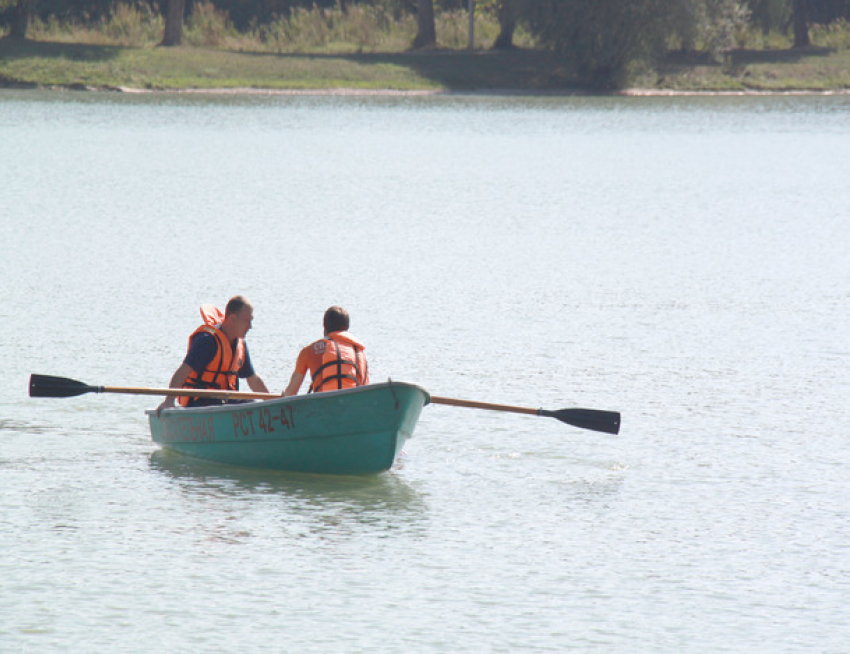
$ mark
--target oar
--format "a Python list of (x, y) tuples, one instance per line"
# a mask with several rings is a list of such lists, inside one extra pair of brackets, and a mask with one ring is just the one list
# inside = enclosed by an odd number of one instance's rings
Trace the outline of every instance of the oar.
[(619, 434), (621, 415), (617, 412), (578, 408), (570, 408), (553, 411), (464, 400), (442, 397), (431, 396), (431, 403), (455, 406), (551, 417), (555, 418), (562, 422), (580, 428), (614, 434)]
[[(281, 397), (275, 394), (205, 389), (188, 389), (100, 386), (89, 385), (83, 382), (63, 377), (31, 374), (28, 394), (32, 397), (73, 397), (88, 393), (107, 393), (166, 396), (184, 396), (229, 399), (272, 399)], [(455, 406), (551, 417), (576, 427), (613, 434), (618, 434), (620, 426), (620, 414), (616, 412), (577, 408), (564, 409), (553, 411), (488, 403), (434, 396), (430, 396), (431, 403)]]
[(71, 397), (89, 393), (111, 393), (141, 395), (176, 396), (184, 396), (229, 399), (271, 399), (281, 397), (275, 394), (231, 391), (210, 389), (188, 389), (100, 386), (89, 385), (79, 381), (62, 377), (32, 374), (30, 378), (29, 391), (30, 397)]

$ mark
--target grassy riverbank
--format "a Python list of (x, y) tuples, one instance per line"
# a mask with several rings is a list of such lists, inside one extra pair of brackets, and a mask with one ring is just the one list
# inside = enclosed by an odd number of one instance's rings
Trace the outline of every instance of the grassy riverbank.
[[(349, 54), (288, 54), (250, 52), (200, 47), (165, 48), (150, 46), (136, 47), (9, 39), (0, 39), (0, 86), (21, 88), (52, 87), (78, 89), (201, 90), (206, 89), (329, 90), (333, 89), (419, 91), (460, 91), (507, 90), (531, 92), (563, 92), (577, 90), (567, 62), (555, 53), (530, 49), (516, 49), (508, 52), (451, 50), (415, 52)], [(636, 76), (633, 85), (651, 92), (802, 92), (850, 91), (850, 50), (813, 47), (808, 49), (742, 50), (732, 52), (722, 64), (711, 61), (708, 57), (670, 55), (655, 71)]]
[(100, 46), (59, 43), (2, 41), (0, 45), (0, 84), (21, 86), (156, 89), (260, 89), (283, 90), (313, 89), (412, 90), (440, 91), (445, 90), (502, 89), (536, 90), (566, 88), (572, 81), (563, 61), (553, 53), (521, 50), (507, 53), (471, 53), (463, 51), (383, 54), (281, 54), (236, 52), (207, 48), (185, 47), (172, 48)]

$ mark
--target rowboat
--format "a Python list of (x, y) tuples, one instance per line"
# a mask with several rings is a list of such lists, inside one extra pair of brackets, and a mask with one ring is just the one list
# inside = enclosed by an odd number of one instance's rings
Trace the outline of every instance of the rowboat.
[(548, 417), (579, 428), (612, 434), (619, 434), (621, 419), (620, 412), (581, 408), (551, 410), (434, 396), (415, 384), (389, 381), (352, 389), (283, 398), (272, 394), (213, 389), (188, 389), (90, 385), (74, 379), (47, 375), (31, 374), (28, 393), (32, 397), (74, 397), (88, 393), (112, 393), (138, 395), (183, 396), (187, 395), (228, 400), (262, 400), (257, 402), (147, 412), (153, 440), (166, 449), (201, 459), (244, 467), (297, 472), (351, 475), (379, 473), (390, 468), (407, 440), (411, 437), (422, 409), (426, 403)]
[(147, 411), (153, 441), (162, 447), (191, 457), (244, 467), (299, 472), (345, 475), (376, 474), (390, 469), (407, 440), (411, 438), (423, 407), (430, 402), (430, 394), (418, 385), (390, 381), (357, 388), (220, 406), (164, 409), (158, 416), (156, 411)]

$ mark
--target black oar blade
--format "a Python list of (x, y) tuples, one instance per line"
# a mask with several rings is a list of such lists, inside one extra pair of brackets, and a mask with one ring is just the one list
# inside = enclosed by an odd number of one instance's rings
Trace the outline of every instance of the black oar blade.
[(575, 408), (552, 411), (541, 410), (540, 415), (555, 418), (563, 422), (577, 427), (606, 433), (619, 434), (621, 416), (619, 412), (603, 411), (599, 410)]
[(81, 395), (90, 392), (98, 392), (99, 387), (91, 386), (79, 381), (62, 377), (32, 374), (30, 378), (29, 391), (30, 397), (71, 397)]

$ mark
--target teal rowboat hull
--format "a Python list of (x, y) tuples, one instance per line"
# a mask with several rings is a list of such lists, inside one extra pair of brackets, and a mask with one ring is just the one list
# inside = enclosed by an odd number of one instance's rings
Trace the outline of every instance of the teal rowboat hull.
[(428, 392), (417, 385), (398, 382), (385, 382), (352, 389), (246, 403), (209, 407), (165, 409), (158, 417), (155, 411), (148, 411), (153, 441), (180, 454), (236, 466), (298, 472), (343, 475), (374, 474), (389, 470), (407, 440), (411, 437), (423, 407), (431, 401)]

